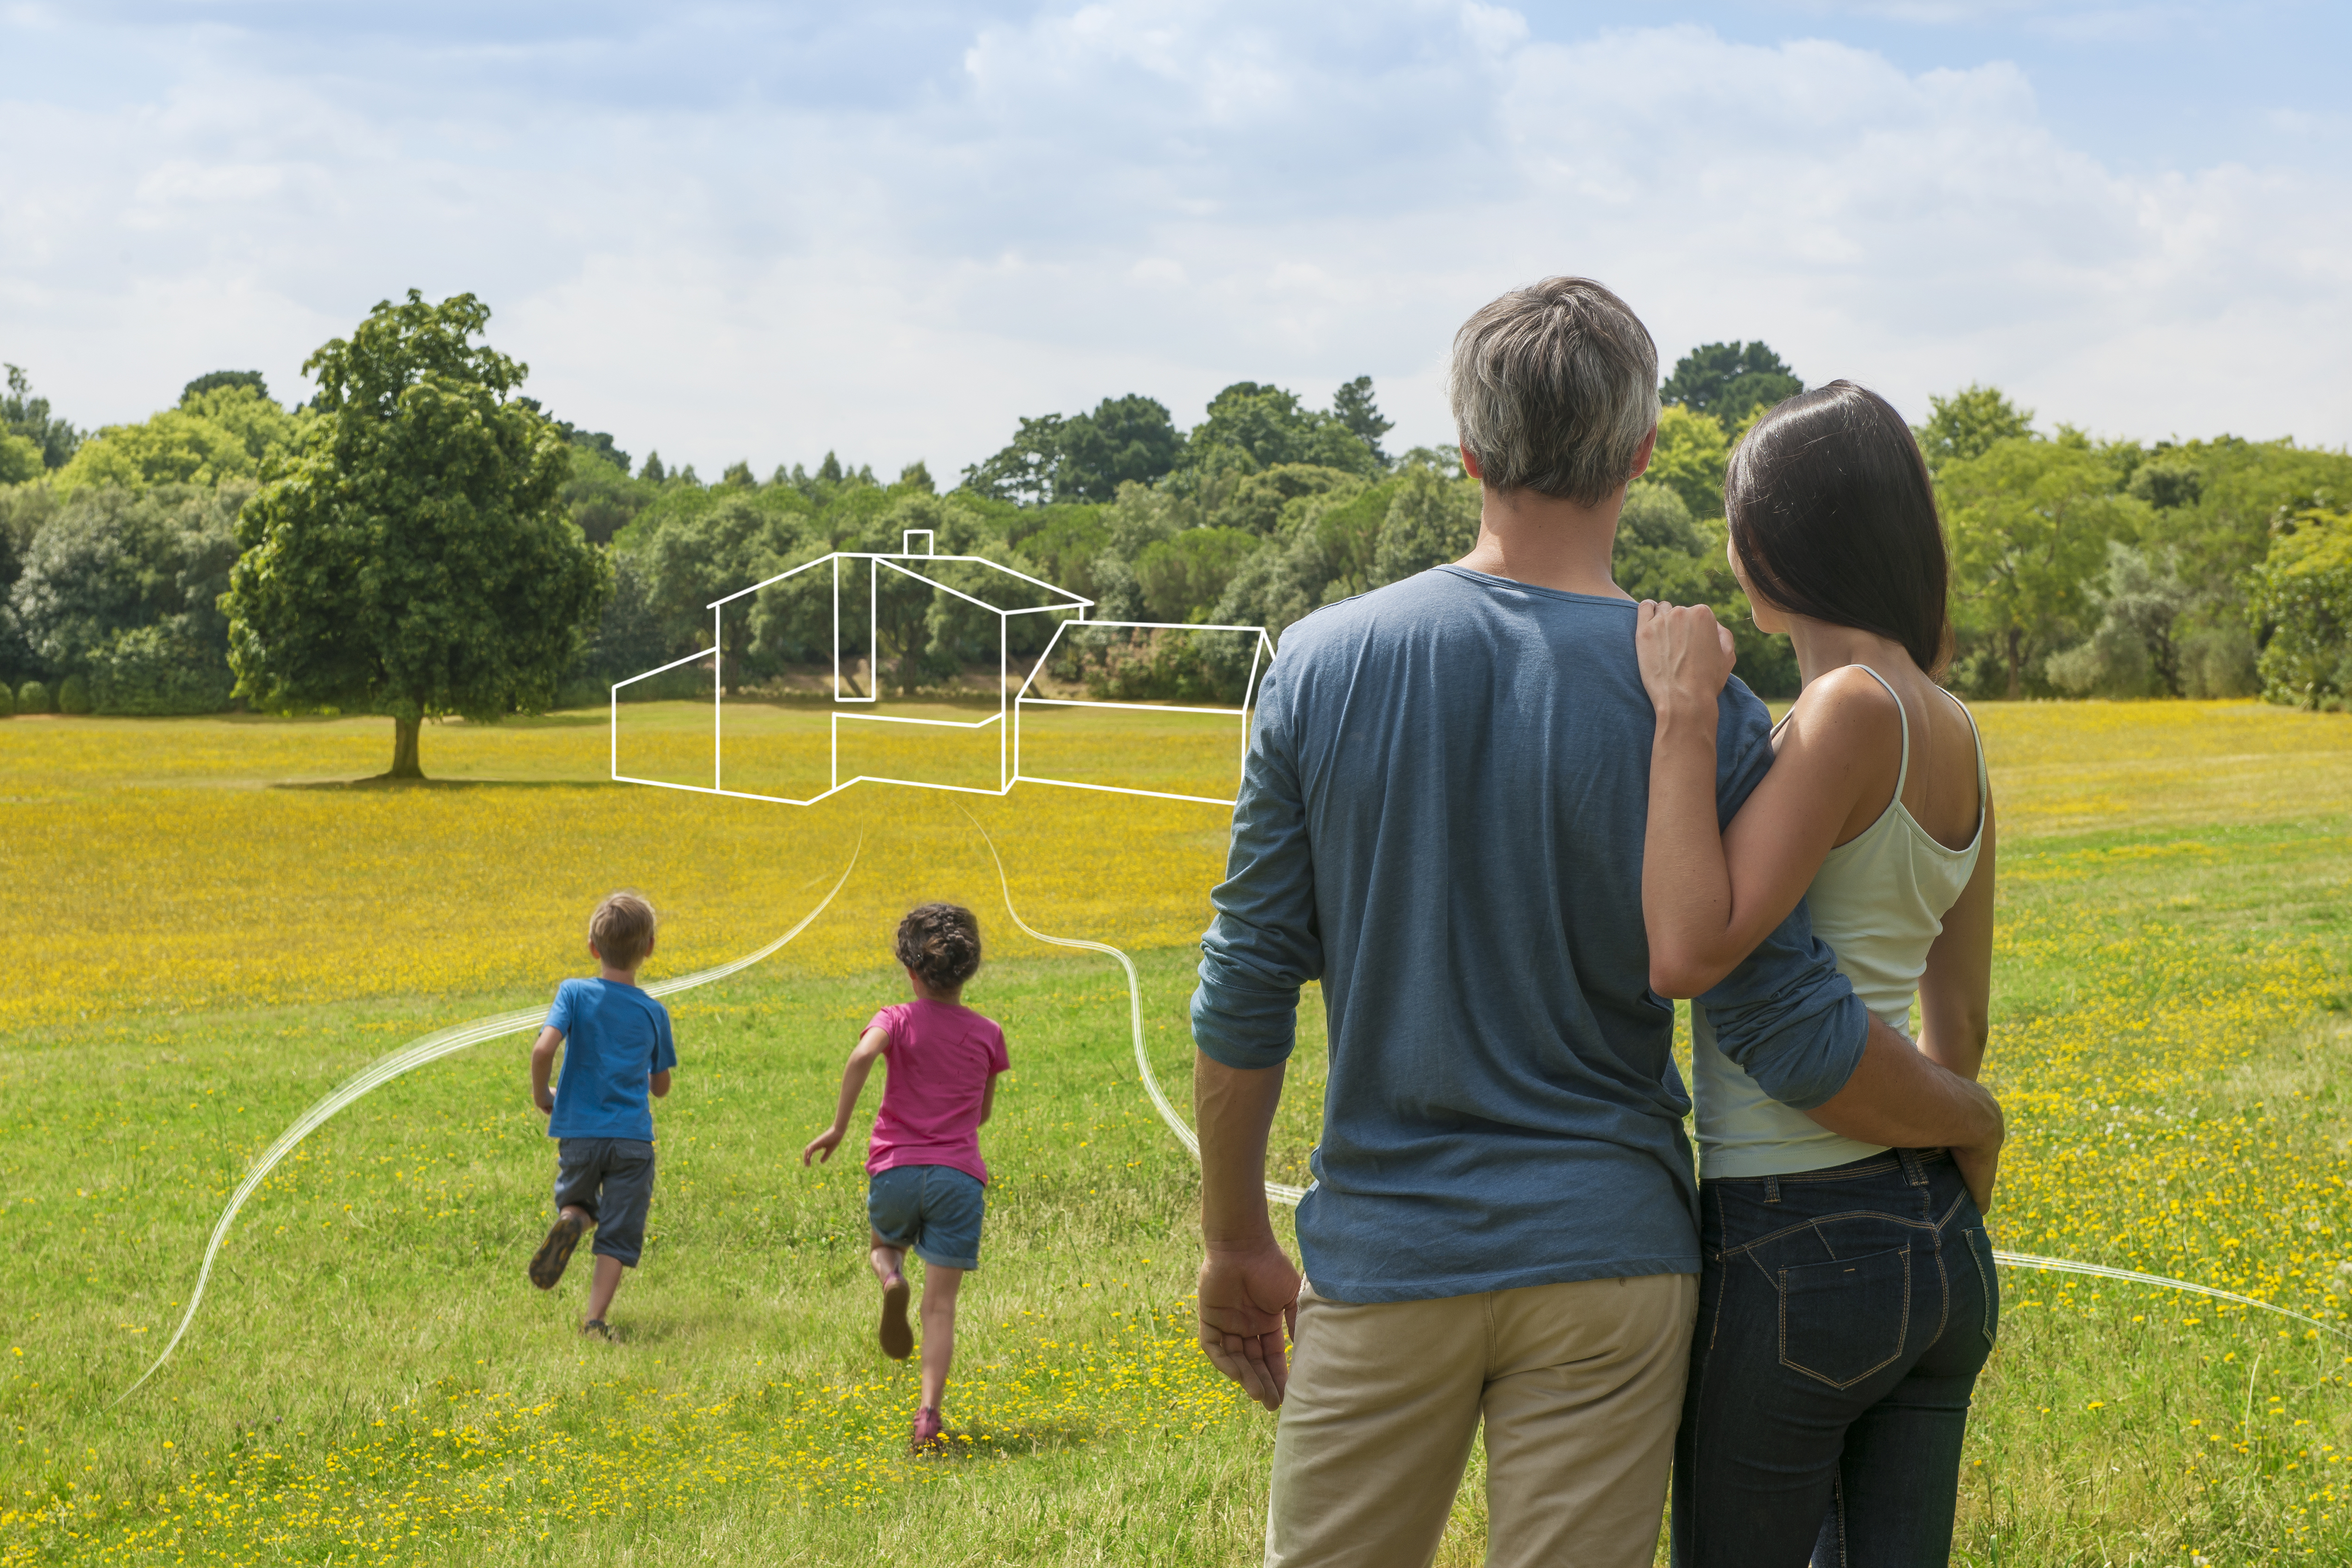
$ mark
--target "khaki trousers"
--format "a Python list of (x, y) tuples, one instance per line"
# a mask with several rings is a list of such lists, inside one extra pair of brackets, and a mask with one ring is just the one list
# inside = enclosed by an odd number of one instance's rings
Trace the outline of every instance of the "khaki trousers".
[(1351, 1306), (1301, 1290), (1293, 1366), (1277, 1428), (1265, 1563), (1270, 1568), (1425, 1568), (1436, 1552), (1481, 1417), (1486, 1433), (1490, 1566), (1648, 1568), (1658, 1537), (1696, 1308), (1696, 1276), (1661, 1275), (1569, 1282), (1436, 1300)]

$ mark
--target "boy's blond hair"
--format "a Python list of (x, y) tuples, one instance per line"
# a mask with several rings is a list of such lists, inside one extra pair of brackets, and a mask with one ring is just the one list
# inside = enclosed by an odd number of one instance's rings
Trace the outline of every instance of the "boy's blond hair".
[(605, 967), (632, 971), (639, 966), (651, 946), (657, 926), (657, 915), (648, 900), (634, 891), (623, 890), (609, 895), (597, 905), (589, 921), (589, 940)]

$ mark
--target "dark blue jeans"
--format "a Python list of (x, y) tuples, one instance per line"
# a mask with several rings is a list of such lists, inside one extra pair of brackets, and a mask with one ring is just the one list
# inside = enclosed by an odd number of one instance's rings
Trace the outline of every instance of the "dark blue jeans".
[(1770, 1177), (1708, 1180), (1701, 1185), (1703, 1273), (1692, 1363), (1676, 1448), (1672, 1506), (1673, 1563), (1682, 1568), (1939, 1568), (1948, 1562), (1964, 1429), (1973, 1384), (1996, 1340), (1999, 1296), (1985, 1224), (1952, 1163), (1943, 1152), (1901, 1150), (1823, 1170)]

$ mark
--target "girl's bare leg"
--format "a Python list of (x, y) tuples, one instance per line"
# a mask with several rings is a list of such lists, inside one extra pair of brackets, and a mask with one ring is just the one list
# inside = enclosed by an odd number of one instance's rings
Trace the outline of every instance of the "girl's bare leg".
[(934, 1411), (940, 1410), (952, 1362), (954, 1326), (958, 1293), (966, 1270), (929, 1264), (919, 1311), (922, 1327), (920, 1383), (922, 1407)]

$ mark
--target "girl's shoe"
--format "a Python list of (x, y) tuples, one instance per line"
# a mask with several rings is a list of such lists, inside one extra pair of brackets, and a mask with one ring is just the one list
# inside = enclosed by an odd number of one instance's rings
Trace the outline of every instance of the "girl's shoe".
[(552, 1289), (562, 1279), (571, 1257), (584, 1231), (583, 1222), (569, 1215), (561, 1215), (557, 1219), (529, 1265), (528, 1272), (530, 1282), (542, 1290)]
[(914, 1342), (907, 1313), (910, 1288), (902, 1277), (884, 1288), (883, 1309), (878, 1335), (880, 1345), (886, 1355), (895, 1360), (905, 1360), (912, 1352)]
[(938, 1408), (919, 1408), (913, 1428), (911, 1451), (918, 1453), (943, 1448), (943, 1419)]
[(583, 1323), (581, 1331), (583, 1336), (610, 1342), (615, 1340), (616, 1336), (604, 1320), (600, 1318), (590, 1320)]

